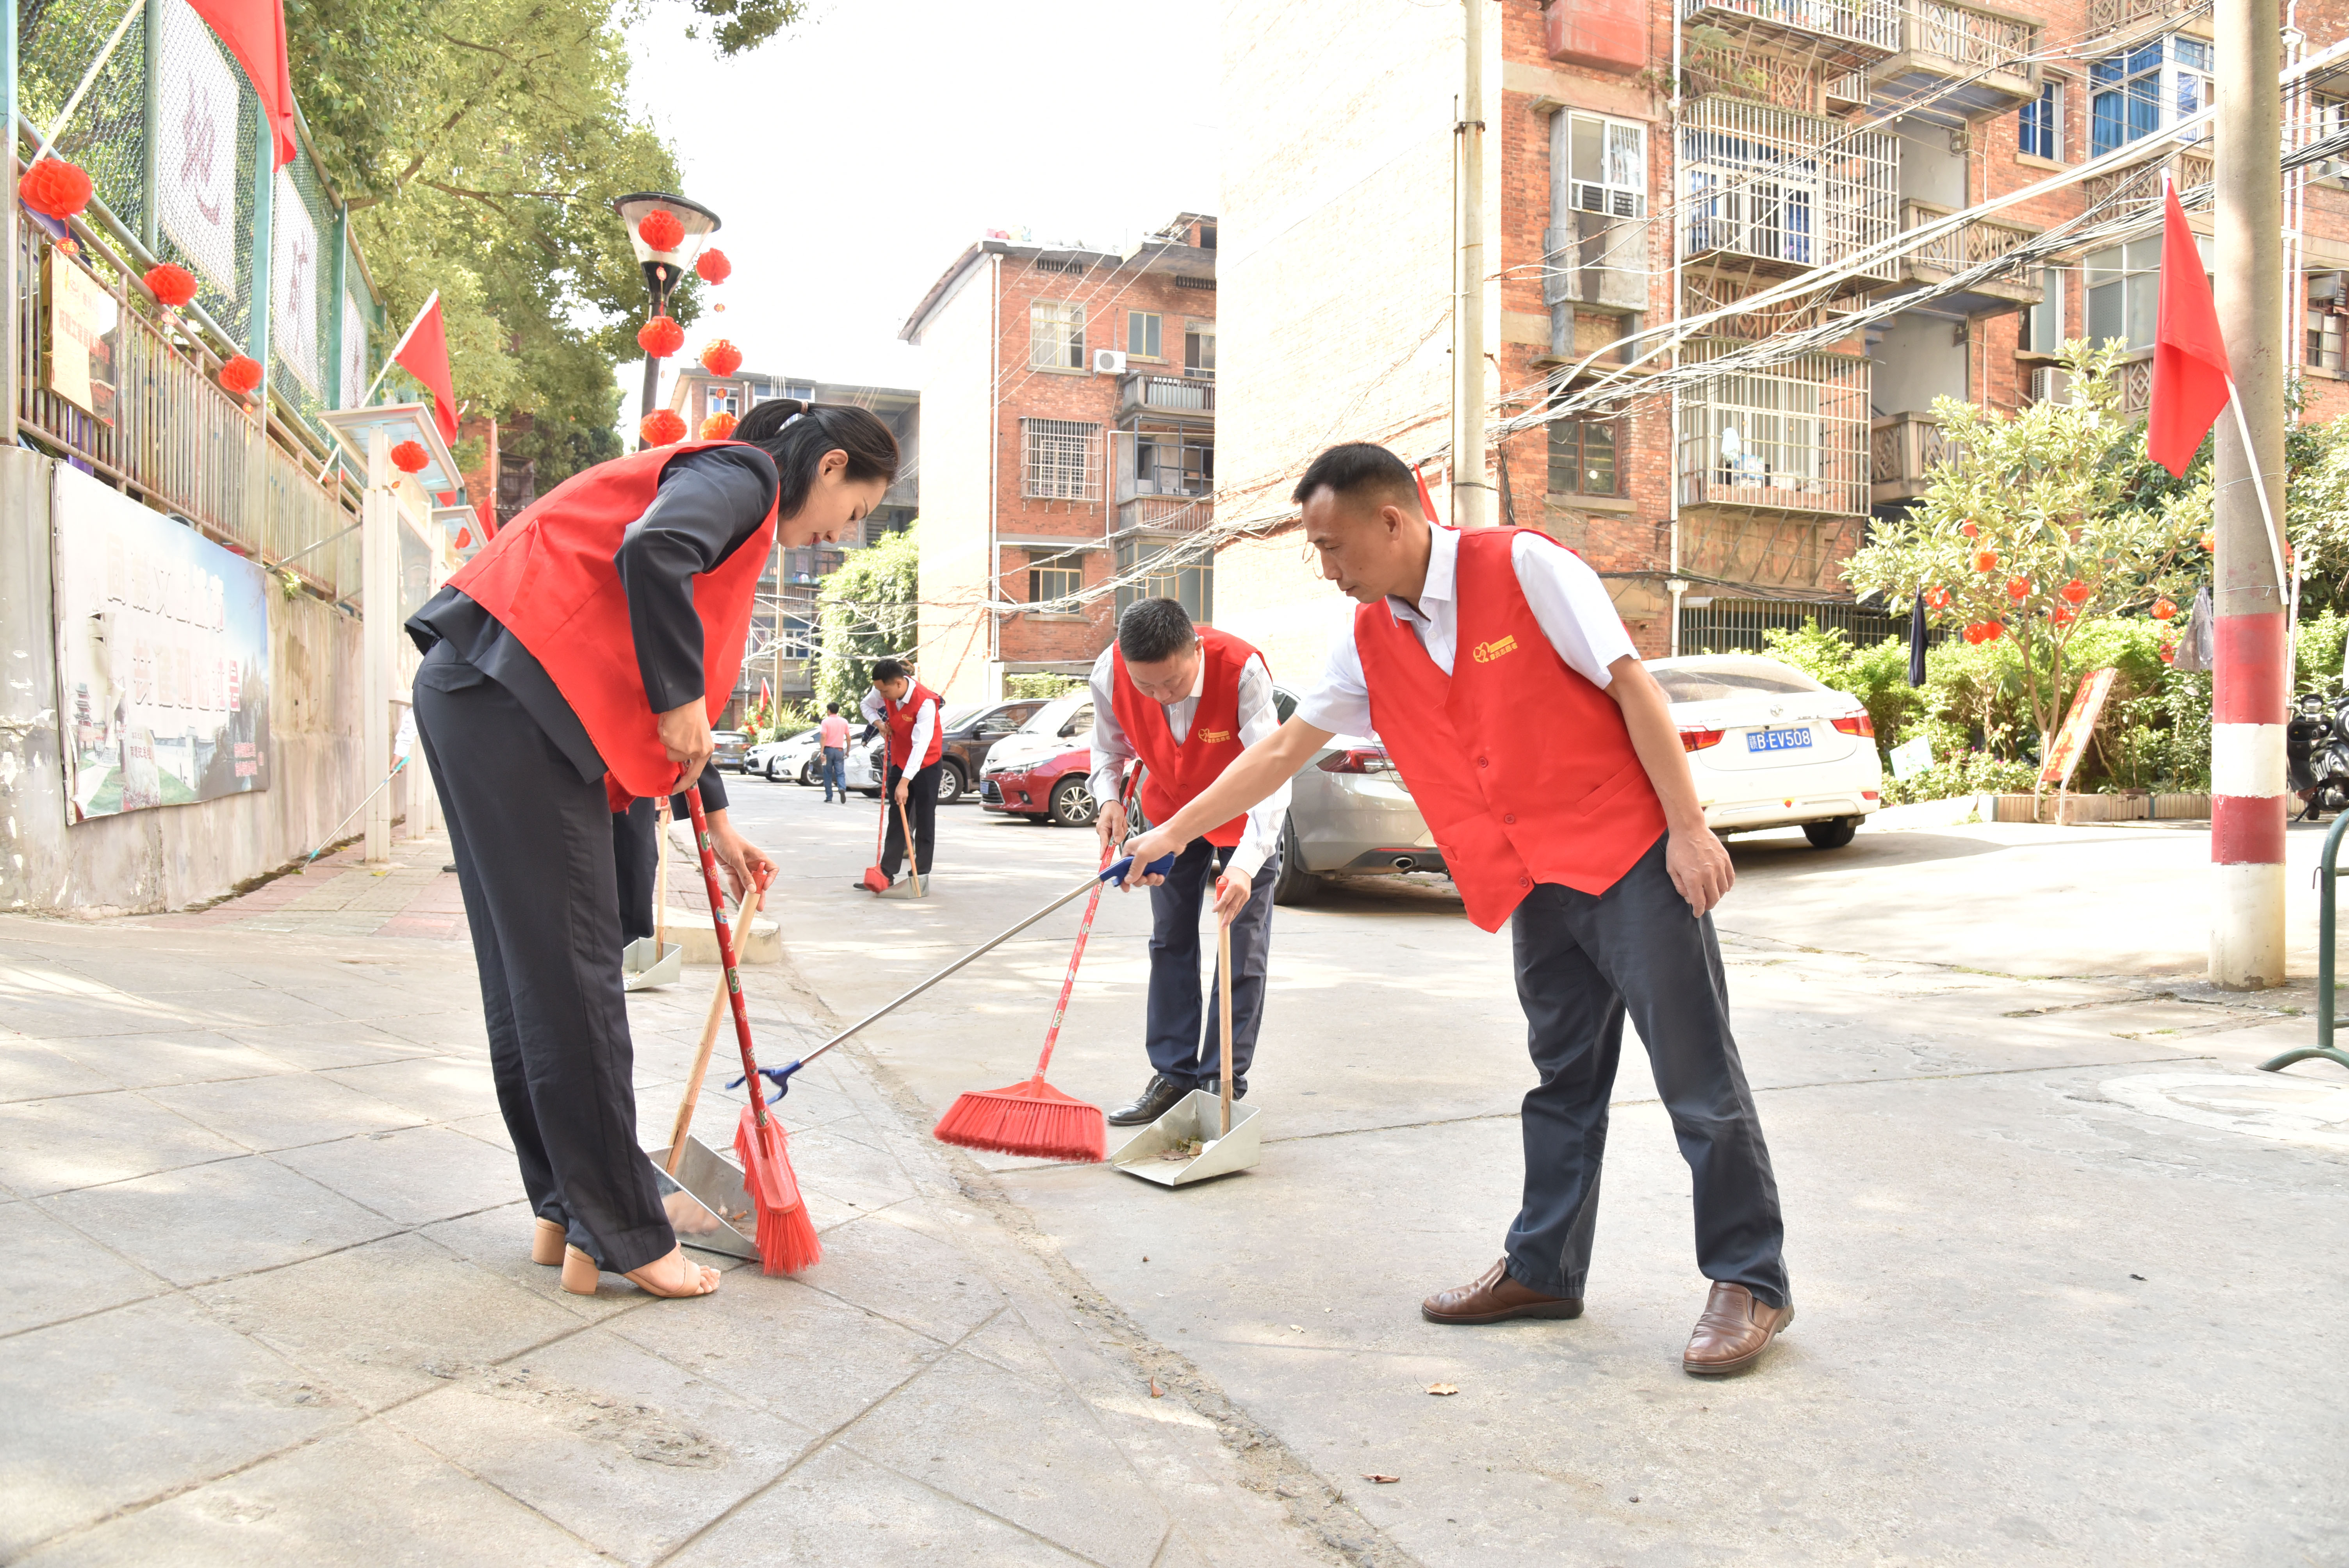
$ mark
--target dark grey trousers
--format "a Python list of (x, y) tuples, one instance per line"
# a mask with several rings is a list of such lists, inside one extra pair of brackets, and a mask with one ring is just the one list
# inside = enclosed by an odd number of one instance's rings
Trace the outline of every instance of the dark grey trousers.
[[(1151, 969), (1147, 998), (1146, 1048), (1154, 1071), (1186, 1088), (1219, 1073), (1221, 1058), (1220, 1007), (1203, 999), (1200, 985), (1203, 906), (1210, 900), (1216, 867), (1223, 853), (1203, 838), (1193, 841), (1178, 856), (1164, 882), (1150, 889), (1154, 926), (1149, 944)], [(1245, 1090), (1261, 1022), (1269, 946), (1269, 919), (1279, 863), (1278, 856), (1267, 861), (1252, 881), (1250, 897), (1232, 926), (1234, 1011), (1233, 1050), (1235, 1094)], [(1220, 968), (1211, 979), (1210, 998), (1219, 994)]]
[(1693, 918), (1665, 870), (1665, 840), (1661, 839), (1607, 892), (1595, 896), (1548, 882), (1536, 887), (1512, 918), (1516, 978), (1539, 1085), (1524, 1098), (1521, 1118), (1526, 1165), (1523, 1207), (1506, 1239), (1509, 1274), (1547, 1295), (1582, 1297), (1588, 1266), (1612, 1088), (1627, 1012), (1648, 1049), (1653, 1076), (1692, 1180), (1696, 1252), (1701, 1272), (1712, 1281), (1744, 1284), (1768, 1305), (1787, 1305), (1779, 1198), (1757, 1114), (1731, 1030), (1724, 979), (1713, 921)]
[(884, 872), (894, 880), (905, 853), (905, 830), (909, 817), (914, 833), (914, 867), (925, 879), (931, 874), (936, 849), (936, 819), (941, 760), (911, 774), (907, 799), (902, 809), (894, 799), (896, 785), (905, 775), (893, 764), (885, 766), (885, 783), (882, 802), (888, 818), (879, 864)]
[(677, 1243), (636, 1133), (632, 1048), (620, 967), (621, 934), (614, 852), (614, 819), (600, 782), (588, 783), (506, 689), (460, 660), (431, 658), (419, 668), (413, 693), (418, 728), (449, 823), (481, 985), (494, 1083), (533, 1214), (565, 1225), (569, 1239), (613, 1272), (626, 1273), (664, 1257)]

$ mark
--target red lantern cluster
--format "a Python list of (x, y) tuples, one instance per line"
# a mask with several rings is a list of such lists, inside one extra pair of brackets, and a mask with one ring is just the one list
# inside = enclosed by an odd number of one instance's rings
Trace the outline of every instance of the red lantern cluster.
[(2063, 599), (2075, 605), (2082, 604), (2089, 595), (2090, 591), (2085, 583), (2075, 577), (2064, 584), (2059, 591)]
[(92, 195), (92, 181), (82, 169), (59, 158), (47, 157), (34, 164), (19, 180), (19, 197), (31, 211), (61, 222), (79, 214), (87, 206)]
[(2028, 578), (2017, 576), (2009, 579), (2005, 585), (2005, 591), (2010, 598), (2019, 602), (2028, 597), (2033, 587)]
[(730, 437), (737, 427), (739, 421), (734, 414), (720, 412), (709, 416), (702, 421), (698, 434), (702, 440), (721, 440)]
[(2002, 624), (1998, 622), (1985, 622), (1968, 625), (1964, 630), (1964, 637), (1970, 645), (1978, 645), (1995, 640), (2003, 635), (2005, 629)]
[(682, 440), (687, 433), (686, 422), (678, 412), (668, 409), (657, 409), (641, 421), (639, 430), (640, 436), (647, 444), (656, 447), (669, 445)]
[(730, 275), (732, 269), (730, 262), (721, 250), (710, 249), (703, 252), (697, 260), (695, 271), (703, 281), (713, 285), (723, 284)]
[(2178, 609), (2175, 603), (2165, 596), (2157, 599), (2149, 612), (2152, 617), (2158, 621), (2166, 622), (2171, 619), (2176, 615)]
[(1999, 556), (1994, 551), (1984, 550), (1976, 553), (1974, 557), (1974, 564), (1977, 570), (1983, 573), (1994, 572), (1999, 564)]
[(243, 397), (250, 394), (259, 386), (263, 378), (263, 368), (257, 361), (244, 355), (237, 355), (229, 359), (222, 367), (218, 376), (220, 385), (233, 395)]
[(2173, 664), (2176, 655), (2175, 645), (2164, 645), (2158, 651), (2160, 660), (2166, 665)]
[(159, 263), (144, 273), (143, 282), (152, 295), (164, 306), (175, 309), (184, 305), (194, 298), (198, 287), (196, 279), (187, 269), (168, 262)]
[(2077, 611), (2067, 605), (2055, 605), (2050, 610), (2050, 618), (2053, 624), (2059, 627), (2071, 624), (2077, 617)]
[(1979, 532), (1976, 523), (1971, 521), (1962, 522), (1959, 531), (1962, 536), (1971, 539), (1977, 537)]
[(1935, 611), (1946, 610), (1951, 604), (1951, 595), (1946, 587), (1936, 586), (1927, 591), (1925, 597), (1928, 607)]
[(701, 365), (714, 377), (726, 377), (732, 376), (743, 362), (743, 355), (729, 339), (718, 338), (707, 345), (699, 356)]
[(389, 452), (390, 461), (403, 473), (415, 474), (423, 470), (430, 463), (430, 455), (425, 447), (414, 440), (404, 440), (395, 445)]
[(674, 319), (664, 314), (652, 318), (639, 329), (636, 339), (641, 348), (651, 357), (663, 358), (672, 356), (680, 348), (684, 340), (684, 330)]
[(676, 215), (665, 210), (655, 210), (641, 220), (637, 227), (637, 235), (646, 245), (656, 252), (669, 253), (676, 251), (683, 242), (685, 236), (684, 227)]

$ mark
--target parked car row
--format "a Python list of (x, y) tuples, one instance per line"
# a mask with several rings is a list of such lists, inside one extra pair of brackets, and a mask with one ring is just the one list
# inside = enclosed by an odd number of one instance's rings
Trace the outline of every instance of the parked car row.
[[(1850, 843), (1861, 820), (1881, 806), (1882, 775), (1869, 717), (1859, 699), (1826, 686), (1792, 665), (1757, 655), (1710, 654), (1647, 662), (1670, 702), (1710, 823), (1722, 834), (1799, 825), (1813, 846), (1828, 850)], [(1443, 854), (1382, 745), (1375, 737), (1336, 736), (1295, 779), (1283, 830), (1276, 903), (1306, 901), (1330, 878), (1445, 871)], [(1051, 825), (1089, 828), (1100, 812), (1091, 784), (1092, 703), (1082, 688), (1050, 700), (1026, 699), (947, 709), (938, 800), (953, 804), (975, 786), (984, 810)], [(812, 730), (743, 751), (737, 734), (733, 765), (774, 779), (817, 784), (820, 759)], [(884, 736), (849, 748), (847, 786), (873, 798), (882, 791)], [(1284, 722), (1297, 706), (1294, 693), (1276, 687), (1276, 710)]]

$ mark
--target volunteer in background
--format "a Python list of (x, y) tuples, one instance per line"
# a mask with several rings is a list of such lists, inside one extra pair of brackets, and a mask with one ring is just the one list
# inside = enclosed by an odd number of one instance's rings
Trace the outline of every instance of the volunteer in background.
[[(1273, 735), (1278, 726), (1268, 667), (1256, 648), (1213, 627), (1196, 628), (1180, 603), (1165, 597), (1137, 600), (1120, 616), (1117, 637), (1097, 660), (1091, 674), (1092, 791), (1100, 805), (1096, 826), (1104, 850), (1123, 841), (1128, 824), (1121, 784), (1129, 764), (1145, 767), (1138, 795), (1148, 820), (1162, 823), (1222, 774), (1249, 747)], [(1263, 1011), (1274, 882), (1289, 786), (1285, 781), (1244, 815), (1210, 827), (1183, 846), (1169, 874), (1152, 882), (1153, 914), (1145, 1045), (1153, 1073), (1135, 1100), (1107, 1114), (1110, 1125), (1127, 1126), (1152, 1122), (1195, 1088), (1219, 1091), (1219, 1022), (1202, 1004), (1199, 925), (1212, 883), (1216, 905), (1233, 932), (1233, 1097), (1244, 1097)]]
[(931, 874), (935, 851), (936, 810), (944, 740), (938, 696), (916, 681), (906, 665), (895, 658), (883, 658), (874, 665), (871, 686), (861, 707), (867, 723), (886, 727), (888, 764), (885, 780), (885, 810), (887, 820), (879, 867), (894, 884), (905, 850), (905, 826), (909, 816), (914, 828), (914, 867), (926, 882)]
[(1422, 512), (1412, 469), (1381, 447), (1350, 443), (1318, 457), (1293, 492), (1324, 576), (1359, 603), (1319, 680), (1289, 721), (1168, 820), (1127, 845), (1139, 867), (1272, 793), (1336, 733), (1377, 733), (1426, 820), (1473, 921), (1489, 932), (1511, 924), (1516, 984), (1540, 1083), (1523, 1100), (1524, 1197), (1501, 1261), (1471, 1284), (1429, 1296), (1422, 1315), (1448, 1325), (1581, 1314), (1610, 1098), (1626, 1012), (1636, 1025), (1692, 1181), (1697, 1261), (1713, 1288), (1682, 1357), (1687, 1373), (1719, 1376), (1752, 1367), (1792, 1318), (1775, 1180), (1733, 1037), (1711, 911), (1734, 881), (1729, 856), (1706, 824), (1667, 699), (1638, 657), (1597, 575), (1570, 552), (1532, 531), (1434, 529)]

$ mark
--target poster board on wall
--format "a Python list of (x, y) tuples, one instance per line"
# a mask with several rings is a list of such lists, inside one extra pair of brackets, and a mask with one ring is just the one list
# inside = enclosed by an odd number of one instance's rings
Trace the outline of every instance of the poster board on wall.
[(60, 738), (69, 821), (267, 789), (270, 776), (268, 575), (259, 566), (89, 477), (59, 464), (53, 470), (52, 522)]
[(55, 248), (47, 248), (44, 260), (44, 297), (47, 306), (47, 383), (48, 390), (72, 403), (100, 424), (109, 428), (115, 425), (118, 391), (118, 359), (120, 348), (119, 307), (117, 298), (86, 271)]

